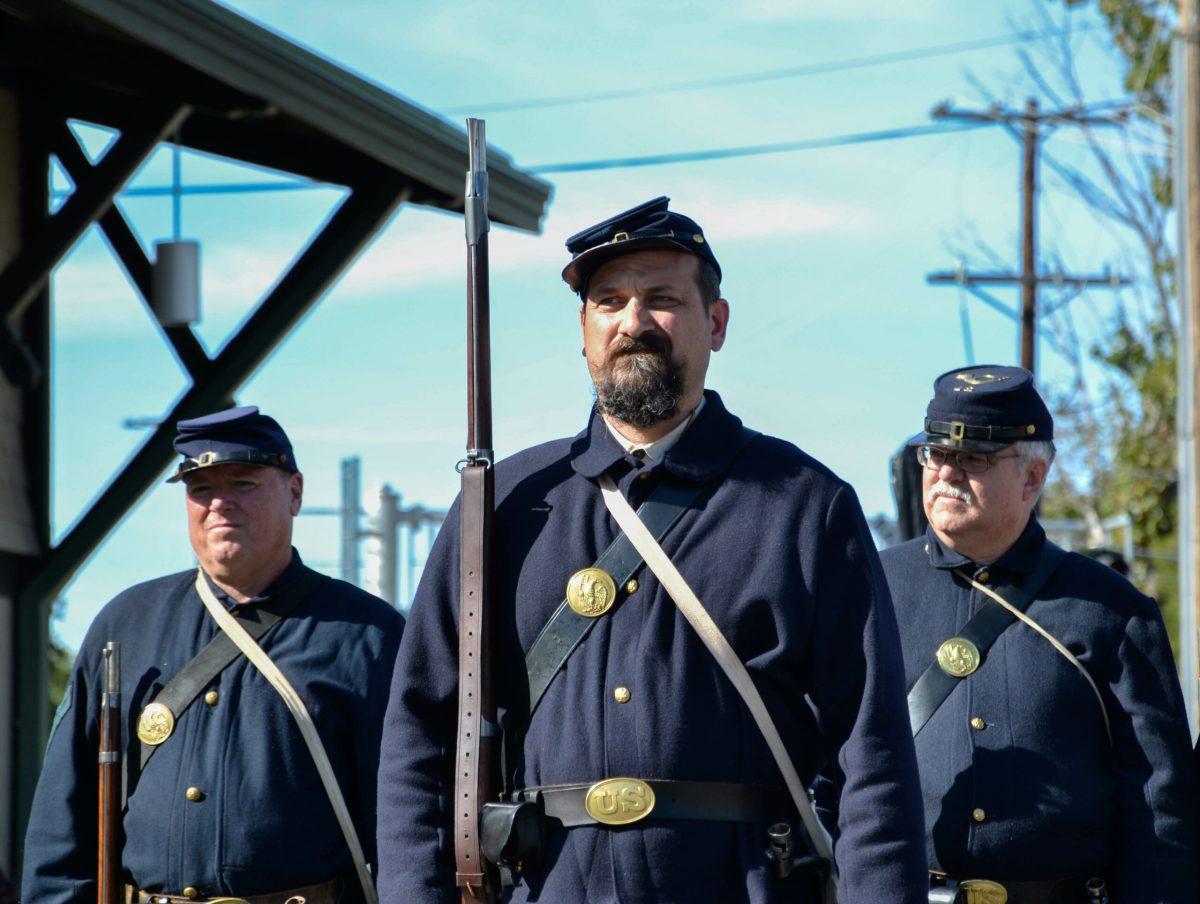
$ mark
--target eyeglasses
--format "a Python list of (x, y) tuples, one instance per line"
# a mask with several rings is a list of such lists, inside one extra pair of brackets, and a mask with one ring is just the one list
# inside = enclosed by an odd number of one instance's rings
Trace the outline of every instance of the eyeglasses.
[(920, 445), (916, 449), (917, 459), (924, 468), (934, 471), (939, 470), (946, 462), (968, 473), (981, 473), (987, 471), (990, 465), (996, 462), (1021, 457), (1018, 454), (995, 456), (973, 451), (951, 451), (928, 445)]

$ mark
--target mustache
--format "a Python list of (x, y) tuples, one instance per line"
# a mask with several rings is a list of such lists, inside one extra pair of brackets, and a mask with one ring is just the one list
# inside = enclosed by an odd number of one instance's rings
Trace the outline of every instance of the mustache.
[(609, 361), (615, 361), (622, 357), (645, 353), (665, 357), (669, 356), (672, 349), (671, 341), (667, 336), (655, 333), (647, 333), (637, 337), (621, 337), (612, 347), (609, 354)]
[(926, 501), (930, 503), (938, 496), (943, 496), (959, 500), (971, 505), (974, 501), (973, 494), (968, 490), (940, 480), (931, 486), (926, 495)]

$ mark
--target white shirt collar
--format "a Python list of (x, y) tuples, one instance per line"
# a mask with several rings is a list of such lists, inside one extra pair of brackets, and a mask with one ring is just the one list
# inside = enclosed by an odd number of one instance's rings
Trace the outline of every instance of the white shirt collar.
[(676, 443), (702, 410), (706, 401), (703, 396), (700, 402), (687, 418), (682, 421), (671, 432), (659, 439), (649, 443), (636, 443), (629, 440), (620, 433), (605, 416), (604, 423), (615, 440), (626, 452), (631, 454), (638, 450), (642, 450), (645, 454), (646, 459), (654, 463), (659, 462)]

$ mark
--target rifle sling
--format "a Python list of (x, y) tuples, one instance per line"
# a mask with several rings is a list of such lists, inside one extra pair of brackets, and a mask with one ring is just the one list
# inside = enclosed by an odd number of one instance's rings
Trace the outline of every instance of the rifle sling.
[[(525, 657), (529, 694), (529, 706), (527, 718), (531, 718), (539, 702), (553, 679), (599, 618), (583, 616), (575, 612), (564, 598), (540, 632)], [(709, 487), (711, 483), (687, 484), (663, 481), (653, 490), (637, 511), (638, 516), (659, 543), (694, 501)], [(618, 599), (606, 615), (611, 614), (623, 599), (625, 586), (643, 565), (645, 560), (621, 531), (592, 567), (602, 569), (611, 576), (618, 590)], [(759, 434), (745, 427), (737, 441), (740, 449)]]
[(459, 643), (459, 678), (458, 723), (456, 730), (454, 796), (454, 846), (456, 881), (462, 901), (494, 901), (492, 884), (481, 852), (479, 832), (481, 807), (492, 795), (494, 749), (499, 739), (498, 730), (490, 720), (495, 718), (490, 635), (492, 613), (488, 611), (490, 520), (494, 509), (492, 465), (488, 463), (468, 465), (462, 469), (460, 554)]
[[(935, 658), (917, 680), (907, 695), (912, 735), (916, 736), (964, 678), (955, 677), (942, 670)], [(978, 650), (982, 661), (986, 659), (987, 651), (1003, 632), (1018, 619), (1013, 614), (986, 596), (980, 608), (955, 635), (972, 642)], [(1047, 539), (1044, 544), (1034, 570), (1021, 585), (1003, 584), (995, 588), (995, 592), (1007, 600), (1015, 609), (1024, 612), (1067, 553)]]
[[(177, 722), (205, 688), (226, 668), (243, 654), (224, 632), (218, 632), (180, 671), (173, 676), (154, 698), (153, 702), (167, 706)], [(311, 595), (324, 579), (319, 573), (305, 568), (296, 579), (276, 597), (253, 606), (236, 606), (232, 614), (256, 641)], [(159, 746), (140, 742), (140, 754), (137, 763), (131, 763), (130, 778), (136, 778), (145, 768), (147, 763)]]

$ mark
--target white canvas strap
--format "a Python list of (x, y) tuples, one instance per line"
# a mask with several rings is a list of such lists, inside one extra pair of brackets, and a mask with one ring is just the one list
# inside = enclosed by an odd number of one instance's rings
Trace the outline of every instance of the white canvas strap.
[(599, 482), (605, 503), (617, 523), (706, 646), (744, 701), (768, 745), (782, 775), (816, 854), (829, 860), (832, 869), (830, 887), (835, 895), (837, 882), (831, 840), (817, 817), (806, 790), (785, 747), (781, 737), (748, 671), (683, 577), (641, 521), (624, 496), (607, 475), (601, 475)]
[(970, 584), (996, 602), (1045, 639), (1065, 658), (1076, 668), (1089, 685), (1097, 700), (1111, 747), (1113, 741), (1110, 721), (1104, 701), (1099, 689), (1091, 675), (1077, 658), (1047, 630), (1026, 613), (1018, 609), (993, 590), (972, 578), (966, 577)]
[(198, 570), (195, 587), (206, 608), (221, 629), (277, 691), (292, 715), (309, 750), (350, 851), (367, 904), (378, 904), (378, 896), (364, 856), (363, 850), (344, 798), (323, 744), (306, 706), (291, 684), (267, 654), (226, 609), (217, 600), (202, 572)]

